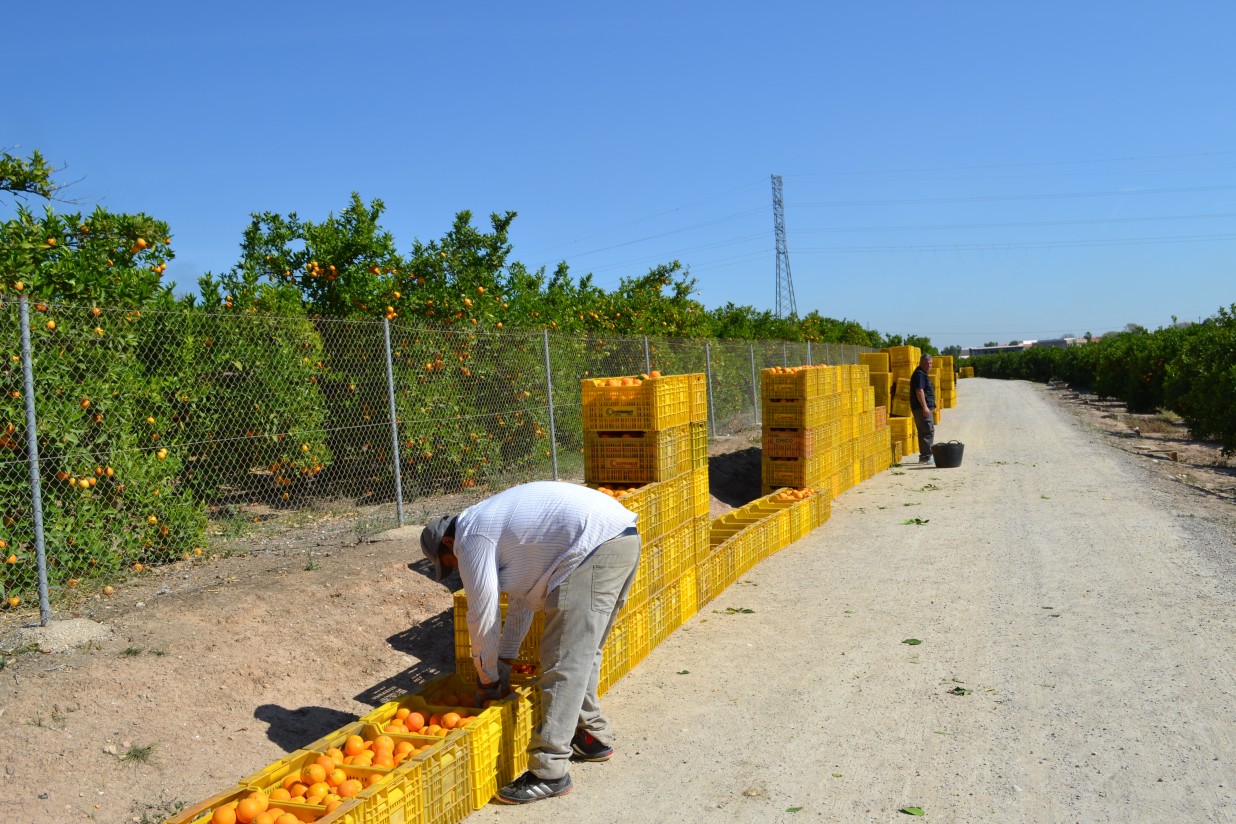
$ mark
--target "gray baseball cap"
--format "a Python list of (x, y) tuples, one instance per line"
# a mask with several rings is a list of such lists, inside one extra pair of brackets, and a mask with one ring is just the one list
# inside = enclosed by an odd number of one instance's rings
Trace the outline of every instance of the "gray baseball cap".
[(435, 570), (435, 580), (442, 581), (445, 577), (446, 572), (443, 567), (439, 555), (439, 549), (443, 538), (451, 522), (457, 516), (453, 515), (442, 515), (429, 521), (423, 529), (420, 538), (423, 553), (433, 566)]

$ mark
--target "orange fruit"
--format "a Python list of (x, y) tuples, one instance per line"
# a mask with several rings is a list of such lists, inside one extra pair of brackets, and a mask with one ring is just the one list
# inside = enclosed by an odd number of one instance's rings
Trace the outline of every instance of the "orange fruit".
[(248, 798), (256, 800), (259, 804), (260, 808), (259, 812), (265, 812), (269, 806), (269, 801), (266, 795), (260, 790), (256, 790), (249, 795)]
[(365, 781), (365, 787), (370, 787), (382, 780), (385, 776), (379, 773), (375, 773), (368, 776)]
[(326, 779), (327, 783), (332, 787), (337, 787), (347, 780), (347, 775), (342, 769), (336, 768), (329, 773)]
[(425, 720), (422, 714), (418, 712), (411, 712), (404, 720), (405, 725), (411, 732), (415, 733), (421, 730), (425, 725)]
[(338, 794), (343, 798), (352, 798), (359, 794), (364, 787), (359, 779), (347, 779), (338, 786)]
[[(332, 748), (327, 749), (326, 754), (334, 763), (336, 766), (342, 763), (344, 755), (342, 751), (337, 748), (332, 747)], [(328, 767), (328, 771), (334, 768), (332, 767)]]
[(301, 824), (300, 820), (294, 814), (285, 812), (277, 818), (275, 820), (275, 824)]
[(365, 742), (359, 735), (349, 735), (346, 740), (343, 749), (344, 754), (350, 756), (355, 756), (365, 750)]
[(216, 809), (213, 814), (211, 820), (211, 824), (236, 824), (237, 818), (235, 810), (230, 806), (224, 806)]
[(323, 760), (329, 761), (333, 770), (333, 763), (329, 758), (322, 756), (319, 761), (308, 765), (302, 770), (302, 781), (310, 785), (325, 781), (328, 770), (320, 761)]
[(322, 781), (312, 784), (306, 793), (307, 797), (315, 797), (321, 798), (328, 794), (331, 790), (330, 784), (329, 786), (324, 779)]
[(272, 790), (269, 794), (269, 799), (273, 801), (281, 801), (290, 800), (291, 795), (287, 789), (282, 787)]
[(277, 816), (268, 811), (257, 814), (259, 815), (254, 820), (253, 824), (274, 824)]
[(387, 735), (381, 735), (373, 740), (373, 749), (379, 751), (393, 751), (395, 744), (394, 739)]
[(441, 726), (448, 730), (456, 728), (460, 723), (460, 714), (453, 712), (446, 712), (441, 719)]
[(235, 811), (235, 819), (241, 824), (252, 824), (257, 815), (262, 812), (261, 806), (257, 800), (252, 798), (246, 798), (239, 801)]
[(296, 782), (291, 787), (287, 788), (293, 799), (304, 797), (307, 792), (308, 788), (304, 783)]
[(396, 720), (403, 721), (411, 714), (411, 710), (405, 707), (400, 707), (395, 713), (394, 717)]
[(281, 785), (283, 789), (289, 789), (295, 784), (300, 782), (300, 771), (290, 773), (283, 778)]

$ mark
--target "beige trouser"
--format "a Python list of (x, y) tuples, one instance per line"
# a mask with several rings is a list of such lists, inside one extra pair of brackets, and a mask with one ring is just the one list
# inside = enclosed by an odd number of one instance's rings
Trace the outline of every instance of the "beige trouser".
[(609, 720), (602, 714), (597, 694), (603, 646), (628, 595), (639, 563), (641, 541), (634, 528), (598, 546), (548, 597), (545, 604), (545, 627), (541, 643), (543, 723), (535, 730), (529, 749), (529, 769), (543, 779), (559, 779), (568, 772), (572, 737), (581, 728), (606, 745), (613, 743)]

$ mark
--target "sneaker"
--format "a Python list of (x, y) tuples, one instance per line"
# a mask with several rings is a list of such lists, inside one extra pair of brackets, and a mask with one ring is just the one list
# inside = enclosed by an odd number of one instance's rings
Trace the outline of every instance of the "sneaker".
[(613, 747), (604, 744), (587, 732), (581, 729), (576, 731), (571, 743), (574, 754), (580, 760), (592, 762), (601, 762), (610, 759), (614, 753)]
[(933, 456), (920, 456), (919, 461), (920, 464), (929, 464), (933, 462)]
[(495, 797), (496, 801), (506, 804), (523, 804), (563, 795), (571, 791), (573, 786), (569, 773), (558, 779), (541, 779), (531, 771), (527, 771), (517, 779), (499, 790)]

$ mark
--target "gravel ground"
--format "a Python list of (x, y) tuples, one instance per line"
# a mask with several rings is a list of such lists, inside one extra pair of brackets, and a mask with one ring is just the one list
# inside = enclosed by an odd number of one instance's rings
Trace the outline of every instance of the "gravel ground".
[(1231, 515), (1197, 515), (1196, 494), (1160, 478), (1128, 454), (1112, 449), (1053, 404), (1040, 386), (974, 379), (959, 384), (959, 408), (947, 411), (938, 438), (966, 444), (963, 465), (949, 470), (905, 464), (842, 495), (827, 525), (760, 565), (694, 618), (613, 689), (604, 701), (621, 736), (613, 761), (574, 766), (574, 792), (520, 809), (491, 805), (473, 817), (478, 821), (588, 822), (627, 819), (669, 822), (908, 821), (904, 808), (921, 808), (928, 822), (1236, 822), (1236, 653), (1236, 602)]
[[(489, 806), (468, 821), (608, 822), (908, 821), (911, 806), (938, 822), (1236, 822), (1235, 598), (1233, 505), (1166, 477), (1147, 459), (1111, 447), (1103, 432), (1082, 425), (1042, 386), (973, 379), (959, 384), (959, 408), (946, 411), (939, 438), (965, 442), (963, 467), (951, 470), (905, 465), (871, 479), (836, 500), (832, 521), (754, 569), (657, 649), (605, 697), (620, 736), (612, 762), (574, 766), (575, 792), (524, 808)], [(9, 637), (0, 678), (0, 822), (149, 822), (214, 793), (451, 665), (450, 594), (418, 573), (415, 529), (380, 542), (168, 567), (80, 610), (105, 632), (65, 653), (20, 652)], [(718, 486), (721, 508), (741, 501)]]

